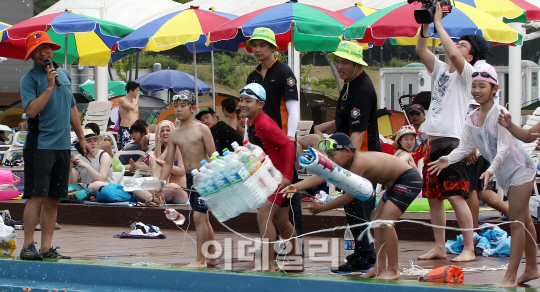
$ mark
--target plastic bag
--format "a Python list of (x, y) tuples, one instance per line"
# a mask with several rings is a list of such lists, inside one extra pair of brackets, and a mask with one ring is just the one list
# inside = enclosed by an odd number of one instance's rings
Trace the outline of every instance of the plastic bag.
[(2, 250), (2, 255), (8, 255), (8, 256), (12, 255), (16, 248), (16, 236), (17, 236), (14, 228), (9, 226), (5, 225), (3, 220), (1, 216), (0, 219), (0, 247)]

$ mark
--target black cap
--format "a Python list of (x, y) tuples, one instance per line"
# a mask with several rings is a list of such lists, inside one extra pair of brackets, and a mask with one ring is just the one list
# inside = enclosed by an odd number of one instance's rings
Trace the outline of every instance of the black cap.
[(476, 34), (469, 34), (468, 37), (474, 41), (478, 47), (480, 53), (481, 52), (488, 53), (489, 55), (488, 49), (488, 45), (486, 41), (483, 36)]
[[(338, 145), (342, 146), (342, 148), (354, 148), (353, 142), (349, 136), (343, 133), (339, 132), (337, 132), (328, 138), (334, 140), (337, 144)], [(329, 152), (328, 150), (325, 151)]]
[(199, 120), (200, 120), (201, 117), (206, 114), (211, 113), (209, 114), (214, 114), (215, 112), (212, 108), (208, 107), (203, 107), (205, 108), (202, 108), (196, 116), (196, 119)]

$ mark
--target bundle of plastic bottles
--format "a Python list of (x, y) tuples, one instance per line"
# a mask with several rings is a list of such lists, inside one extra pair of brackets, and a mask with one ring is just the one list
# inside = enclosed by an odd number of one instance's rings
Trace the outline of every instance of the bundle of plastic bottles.
[(250, 143), (246, 140), (243, 147), (234, 142), (231, 144), (234, 150), (234, 154), (225, 149), (221, 157), (217, 151), (210, 158), (210, 162), (203, 160), (201, 169), (192, 171), (194, 186), (217, 219), (221, 222), (225, 221), (251, 209), (259, 208), (278, 187), (282, 181), (282, 175), (273, 165), (270, 159), (260, 147)]

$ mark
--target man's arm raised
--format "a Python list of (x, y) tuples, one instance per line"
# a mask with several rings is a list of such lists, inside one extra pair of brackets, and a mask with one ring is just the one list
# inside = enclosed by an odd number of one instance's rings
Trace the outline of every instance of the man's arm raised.
[(465, 65), (466, 61), (460, 53), (458, 48), (443, 27), (441, 23), (442, 15), (443, 17), (442, 9), (439, 2), (437, 2), (436, 10), (433, 23), (436, 30), (439, 35), (441, 42), (446, 54), (447, 55), (459, 74), (461, 75)]
[[(420, 36), (417, 40), (416, 51), (429, 72), (433, 72), (435, 60), (435, 56), (428, 48), (428, 39), (430, 38), (425, 38)], [(429, 30), (429, 24), (423, 24), (423, 30), (424, 34), (427, 34)]]

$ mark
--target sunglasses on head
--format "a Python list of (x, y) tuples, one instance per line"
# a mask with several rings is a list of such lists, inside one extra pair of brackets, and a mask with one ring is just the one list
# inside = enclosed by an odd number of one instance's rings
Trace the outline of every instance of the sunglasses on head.
[(322, 151), (334, 151), (343, 150), (347, 148), (346, 146), (340, 145), (334, 140), (332, 139), (324, 139), (318, 142), (318, 149)]
[(490, 78), (494, 80), (496, 82), (498, 82), (497, 79), (496, 79), (488, 73), (484, 71), (482, 72), (476, 72), (472, 73), (472, 76), (473, 78), (478, 76), (479, 74), (482, 77), (486, 78)]
[(252, 90), (248, 88), (246, 89), (247, 88), (244, 88), (240, 89), (239, 93), (241, 94), (245, 92), (246, 93), (249, 95), (255, 96), (258, 100), (263, 101), (264, 101), (259, 95)]

